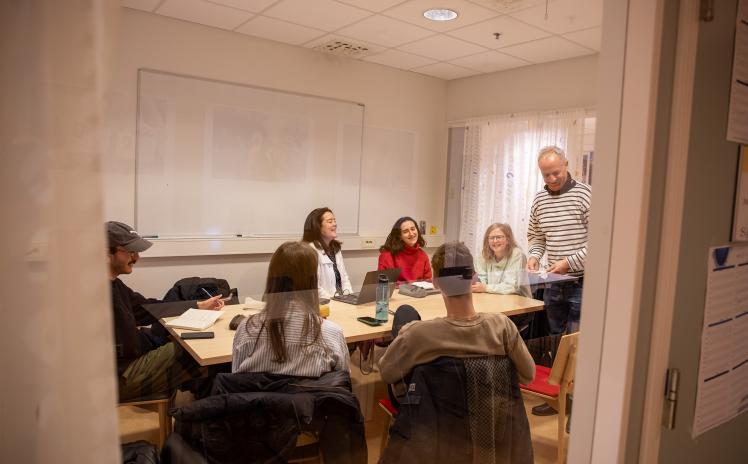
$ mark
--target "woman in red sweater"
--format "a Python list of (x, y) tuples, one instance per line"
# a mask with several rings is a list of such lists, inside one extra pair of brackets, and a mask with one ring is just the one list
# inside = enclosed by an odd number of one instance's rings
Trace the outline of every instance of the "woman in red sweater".
[(384, 244), (380, 249), (378, 265), (378, 270), (397, 268), (402, 269), (397, 282), (409, 282), (421, 280), (429, 280), (433, 277), (428, 255), (422, 249), (426, 244), (418, 229), (415, 220), (410, 217), (402, 217), (395, 222)]

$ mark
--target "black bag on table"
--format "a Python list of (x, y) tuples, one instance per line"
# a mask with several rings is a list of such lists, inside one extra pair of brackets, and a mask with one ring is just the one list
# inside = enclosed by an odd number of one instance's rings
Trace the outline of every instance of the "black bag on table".
[(178, 280), (174, 285), (166, 294), (163, 299), (164, 302), (198, 300), (204, 300), (210, 297), (208, 295), (216, 296), (220, 294), (225, 298), (231, 296), (227, 304), (239, 304), (237, 289), (232, 289), (226, 280), (224, 279), (210, 277), (206, 278), (196, 277), (189, 277)]

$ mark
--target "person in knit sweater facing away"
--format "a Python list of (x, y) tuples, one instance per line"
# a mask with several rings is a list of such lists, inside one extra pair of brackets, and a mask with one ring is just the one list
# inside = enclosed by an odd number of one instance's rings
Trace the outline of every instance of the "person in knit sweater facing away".
[(409, 282), (423, 280), (429, 280), (433, 277), (428, 255), (421, 249), (427, 244), (419, 231), (415, 220), (410, 217), (402, 217), (395, 222), (384, 244), (380, 249), (378, 265), (378, 270), (397, 268), (402, 269), (397, 282)]

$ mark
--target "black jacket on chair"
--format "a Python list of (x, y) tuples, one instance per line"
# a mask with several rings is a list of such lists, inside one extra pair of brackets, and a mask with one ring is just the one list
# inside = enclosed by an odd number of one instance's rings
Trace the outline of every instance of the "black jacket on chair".
[(391, 428), (388, 444), (379, 462), (383, 463), (508, 464), (532, 464), (533, 454), (529, 426), (513, 362), (506, 356), (487, 356), (471, 358), (458, 358), (442, 357), (432, 362), (414, 368), (407, 383), (406, 394), (398, 398), (400, 405), (399, 412)]
[(302, 432), (316, 432), (319, 437), (319, 446), (325, 463), (366, 463), (367, 452), (363, 420), (358, 401), (351, 391), (350, 375), (346, 372), (334, 371), (325, 374), (318, 379), (253, 373), (217, 374), (211, 396), (171, 411), (176, 420), (174, 433), (167, 443), (162, 456), (163, 463), (285, 463), (294, 451), (298, 435)]
[(209, 277), (205, 278), (197, 277), (188, 277), (178, 280), (166, 294), (162, 300), (167, 302), (174, 301), (197, 300), (203, 300), (208, 298), (208, 294), (214, 296), (221, 294), (223, 298), (232, 297), (226, 304), (239, 304), (238, 296), (235, 291), (233, 293), (228, 282), (224, 279)]

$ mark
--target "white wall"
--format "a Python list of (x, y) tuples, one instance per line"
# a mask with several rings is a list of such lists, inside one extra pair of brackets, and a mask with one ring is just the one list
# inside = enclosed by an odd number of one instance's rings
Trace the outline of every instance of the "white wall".
[[(446, 166), (446, 81), (361, 61), (337, 57), (217, 29), (122, 8), (119, 51), (114, 69), (113, 86), (108, 109), (112, 115), (104, 139), (105, 218), (132, 224), (134, 219), (134, 184), (137, 69), (147, 68), (327, 97), (360, 102), (366, 105), (366, 126), (409, 131), (416, 133), (416, 149), (412, 166), (391, 166), (392, 170), (403, 169), (413, 173), (411, 186), (392, 186), (403, 190), (402, 201), (383, 205), (376, 189), (362, 188), (360, 234), (384, 236), (396, 218), (406, 214), (425, 220), (443, 230)], [(133, 274), (125, 279), (135, 288), (149, 296), (160, 296), (180, 277), (195, 275), (224, 277), (244, 295), (261, 293), (269, 254), (170, 258), (151, 258), (145, 253)], [(346, 262), (354, 283), (360, 282), (365, 272), (376, 267), (377, 251), (346, 251)], [(373, 159), (368, 159), (365, 138), (364, 163), (378, 163)], [(298, 218), (300, 235), (304, 218)], [(365, 175), (376, 175), (367, 169)]]
[[(439, 235), (444, 231), (445, 186), (447, 174), (447, 121), (515, 112), (594, 106), (598, 56), (589, 56), (445, 82), (441, 80), (370, 63), (337, 57), (217, 29), (122, 8), (119, 51), (117, 55), (108, 109), (111, 116), (106, 126), (104, 157), (105, 218), (134, 223), (134, 184), (137, 69), (146, 68), (359, 102), (366, 105), (366, 126), (409, 131), (416, 133), (416, 150), (412, 168), (413, 185), (389, 187), (403, 189), (402, 201), (381, 203), (377, 188), (367, 189), (364, 179), (361, 195), (361, 235), (383, 236), (397, 217), (408, 214), (437, 226)], [(269, 254), (151, 258), (145, 252), (133, 275), (124, 278), (130, 285), (149, 296), (161, 296), (178, 278), (195, 275), (224, 277), (244, 295), (258, 295), (262, 290)], [(365, 272), (376, 267), (376, 250), (346, 251), (346, 263), (354, 284), (360, 283)], [(368, 155), (365, 137), (364, 163), (379, 163)], [(404, 168), (393, 164), (392, 170)], [(373, 176), (371, 169), (363, 174)]]
[(570, 108), (593, 108), (596, 103), (598, 54), (577, 58), (530, 66), (489, 74), (449, 81), (447, 87), (447, 121), (457, 121), (474, 117), (500, 115), (514, 112), (541, 111)]

